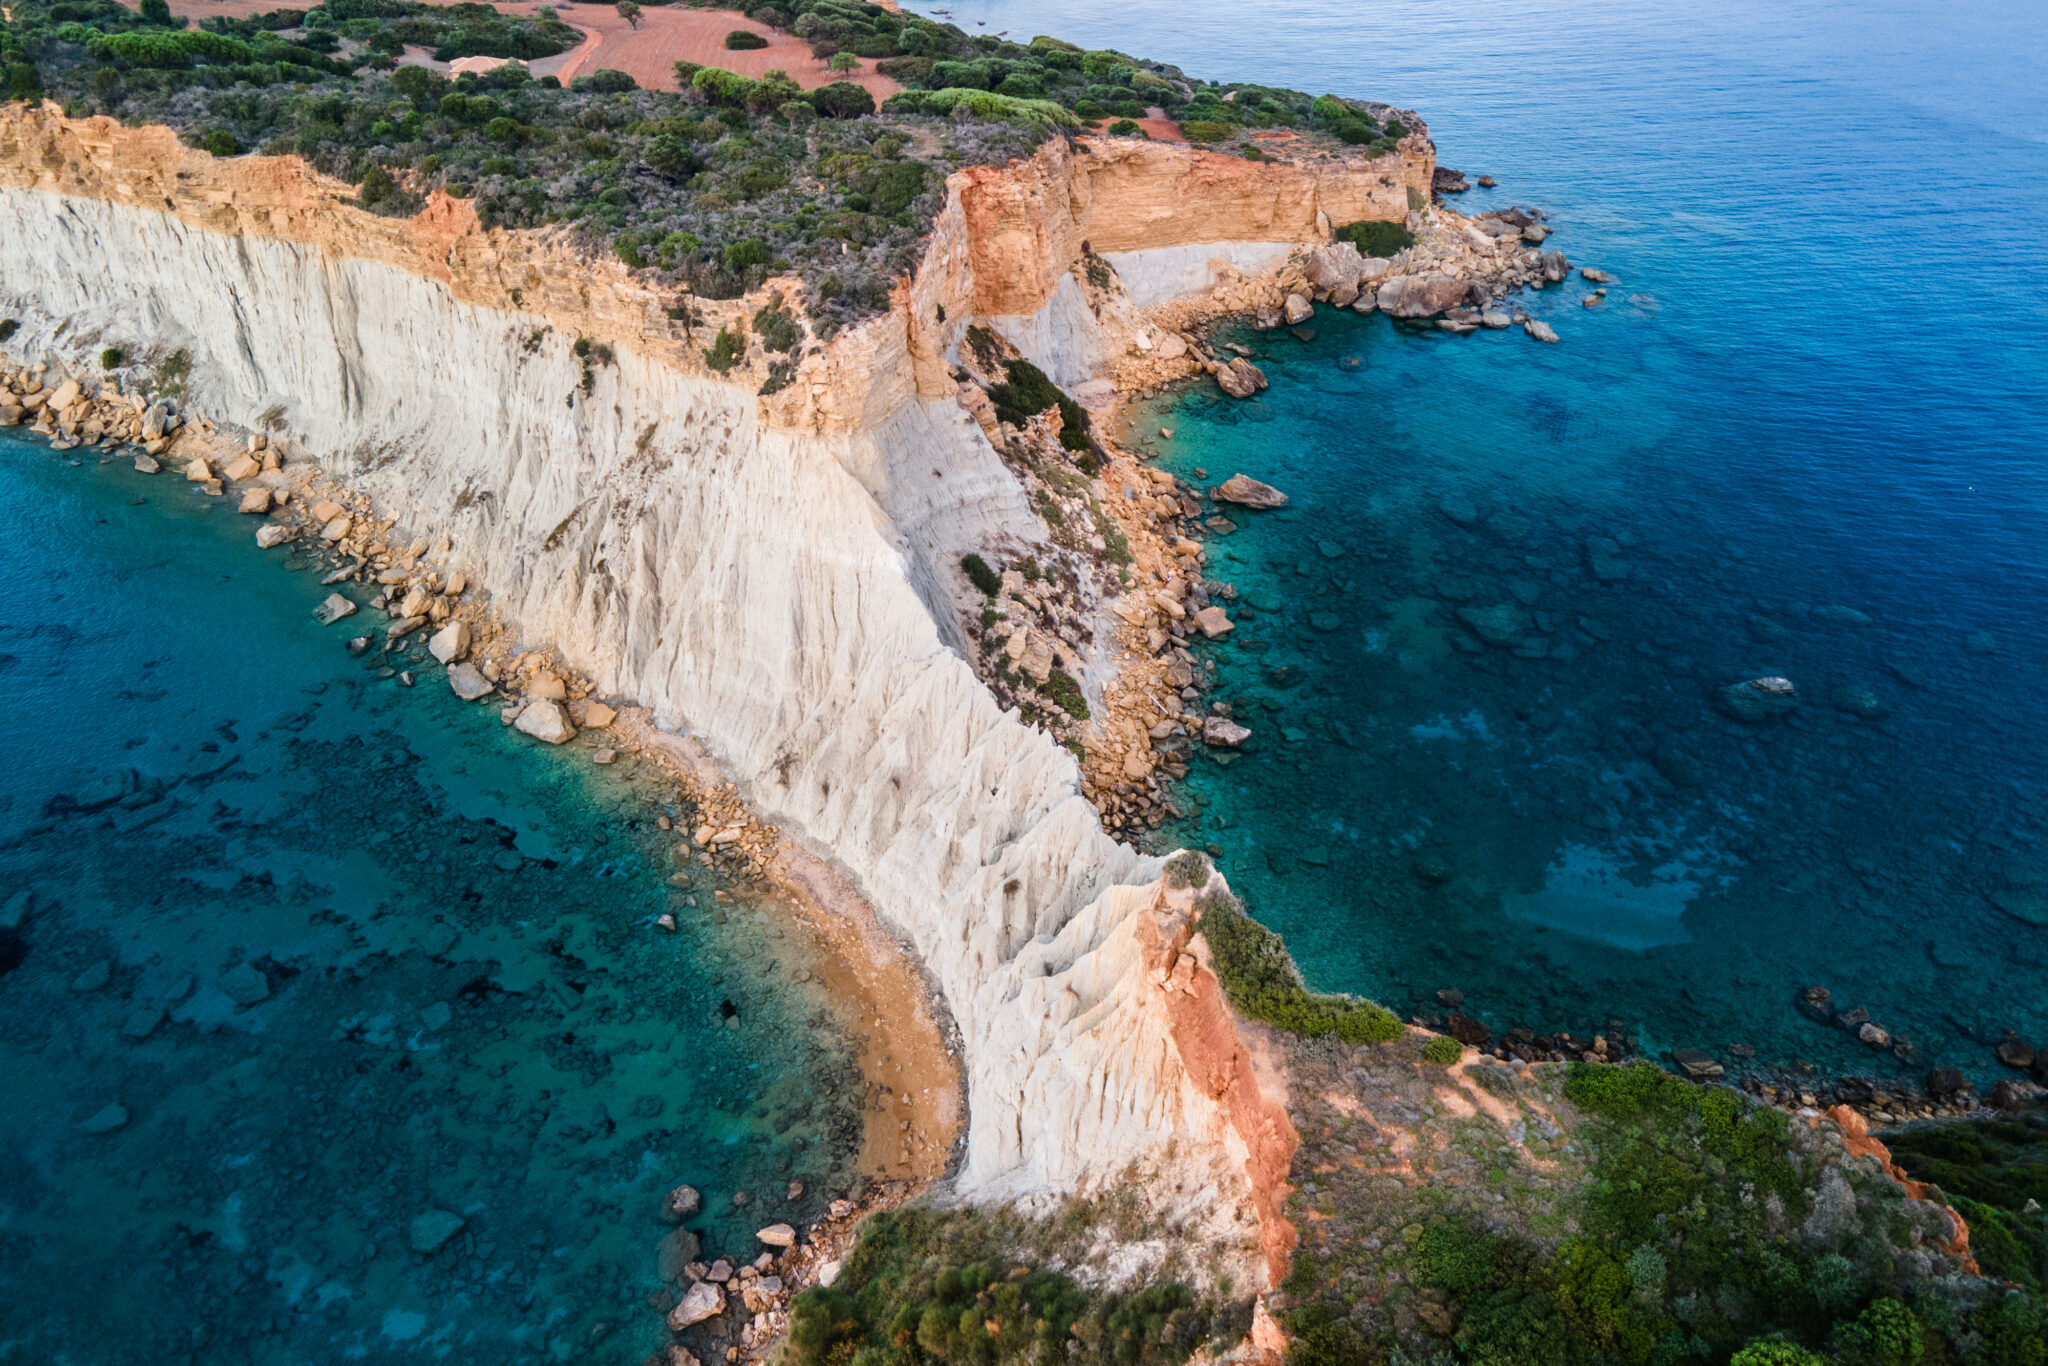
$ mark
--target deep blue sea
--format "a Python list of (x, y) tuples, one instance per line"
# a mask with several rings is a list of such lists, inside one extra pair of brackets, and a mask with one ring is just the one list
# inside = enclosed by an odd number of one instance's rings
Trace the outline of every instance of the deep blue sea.
[(0, 902), (25, 913), (0, 939), (0, 1355), (23, 1362), (638, 1361), (669, 1340), (660, 1319), (687, 1252), (657, 1215), (663, 1195), (683, 1181), (701, 1189), (705, 1210), (688, 1224), (706, 1256), (758, 1253), (754, 1230), (774, 1220), (808, 1221), (853, 1184), (861, 1126), (848, 1031), (818, 987), (793, 980), (820, 965), (775, 910), (672, 858), (677, 793), (650, 770), (593, 767), (599, 731), (550, 751), (505, 728), (494, 707), (462, 705), (426, 660), (350, 655), (343, 642), (383, 619), (368, 609), (329, 628), (312, 619), (322, 565), (253, 546), (254, 521), (185, 482), (0, 433), (0, 733), (10, 778), (0, 795)]
[[(1651, 1051), (1699, 1045), (1724, 1059), (1918, 1075), (1922, 1071), (1794, 1014), (1794, 991), (1823, 984), (1922, 1052), (1990, 1079), (2003, 1030), (2048, 1043), (2048, 174), (2048, 7), (1987, 3), (1328, 3), (1168, 6), (957, 0), (946, 7), (969, 32), (1046, 33), (1175, 62), (1191, 73), (1386, 100), (1423, 113), (1445, 164), (1501, 182), (1452, 200), (1465, 213), (1523, 203), (1549, 214), (1556, 247), (1619, 278), (1594, 308), (1581, 281), (1521, 300), (1563, 337), (1547, 348), (1516, 331), (1459, 337), (1321, 310), (1307, 332), (1240, 333), (1272, 381), (1259, 401), (1232, 404), (1204, 384), (1137, 415), (1166, 468), (1210, 485), (1239, 470), (1283, 488), (1294, 502), (1210, 541), (1214, 575), (1241, 590), (1218, 692), (1256, 732), (1251, 751), (1229, 766), (1199, 762), (1182, 795), (1194, 814), (1162, 834), (1214, 848), (1258, 916), (1283, 932), (1311, 981), (1417, 1011), (1448, 987), (1493, 1028), (1596, 1030), (1617, 1019)], [(1800, 707), (1764, 724), (1729, 716), (1720, 690), (1765, 674), (1793, 679)], [(1484, 644), (1467, 620), (1511, 622), (1507, 646)]]

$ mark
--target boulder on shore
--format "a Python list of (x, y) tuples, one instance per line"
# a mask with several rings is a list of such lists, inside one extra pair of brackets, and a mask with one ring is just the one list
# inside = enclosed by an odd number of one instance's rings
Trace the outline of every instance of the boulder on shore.
[(1434, 273), (1415, 276), (1399, 276), (1380, 283), (1377, 294), (1377, 306), (1379, 310), (1397, 318), (1423, 318), (1439, 314), (1466, 301), (1472, 287), (1468, 281)]
[(1221, 748), (1238, 748), (1253, 734), (1250, 730), (1224, 717), (1212, 716), (1203, 722), (1202, 737), (1205, 744)]
[(561, 744), (575, 737), (575, 732), (561, 706), (552, 700), (535, 698), (529, 700), (519, 714), (515, 724), (516, 728), (523, 733), (550, 744)]
[(723, 1313), (725, 1306), (725, 1294), (719, 1286), (707, 1281), (699, 1281), (692, 1284), (681, 1300), (670, 1313), (667, 1320), (670, 1328), (678, 1332)]
[(1267, 387), (1266, 377), (1260, 369), (1243, 357), (1237, 357), (1226, 364), (1217, 366), (1214, 373), (1220, 388), (1228, 396), (1241, 399), (1249, 398)]
[(1289, 500), (1288, 496), (1272, 486), (1250, 478), (1241, 472), (1233, 475), (1213, 491), (1213, 497), (1217, 500), (1254, 508), (1270, 509), (1285, 506)]
[(315, 618), (323, 625), (331, 625), (340, 620), (354, 614), (358, 609), (354, 602), (342, 594), (332, 592), (314, 611)]
[(471, 629), (468, 622), (459, 619), (449, 623), (430, 638), (428, 646), (430, 654), (438, 661), (446, 665), (462, 659), (468, 652), (471, 644)]

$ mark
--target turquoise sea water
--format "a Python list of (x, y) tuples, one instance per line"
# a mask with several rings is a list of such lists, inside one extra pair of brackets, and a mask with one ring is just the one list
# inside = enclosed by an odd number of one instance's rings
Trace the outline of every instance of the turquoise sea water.
[[(861, 1123), (844, 1023), (797, 973), (818, 964), (775, 915), (693, 867), (679, 882), (657, 819), (676, 798), (652, 773), (591, 767), (596, 734), (549, 751), (502, 727), (495, 708), (463, 706), (428, 662), (349, 656), (343, 641), (382, 622), (371, 610), (327, 628), (312, 620), (319, 569), (253, 545), (253, 521), (185, 483), (0, 433), (0, 739), (11, 773), (0, 799), (0, 902), (28, 889), (33, 907), (0, 946), (0, 1358), (46, 1362), (637, 1361), (665, 1341), (662, 1195), (684, 1181), (704, 1192), (703, 1254), (756, 1254), (753, 1230), (781, 1218), (802, 1222), (851, 1185)], [(445, 1243), (415, 1251), (415, 1221), (439, 1214)], [(378, 675), (397, 664), (422, 669), (414, 689)]]
[[(1222, 848), (1226, 870), (1319, 986), (1366, 992), (1407, 1010), (1452, 987), (1492, 1026), (1589, 1031), (1618, 1018), (1649, 1047), (1749, 1045), (1763, 1062), (1919, 1073), (1793, 1013), (1796, 989), (1822, 983), (1938, 1060), (1990, 1077), (2001, 1031), (2048, 1036), (2048, 608), (2048, 87), (2048, 10), (1999, 4), (1865, 3), (1688, 6), (1423, 3), (1120, 7), (960, 2), (947, 6), (969, 32), (1049, 33), (1177, 62), (1190, 71), (1384, 99), (1424, 113), (1445, 163), (1501, 182), (1452, 201), (1467, 213), (1521, 202), (1547, 211), (1570, 258), (1617, 274), (1605, 303), (1586, 309), (1581, 281), (1522, 300), (1564, 338), (1548, 349), (1515, 332), (1461, 338), (1320, 310), (1311, 336), (1241, 334), (1273, 382), (1260, 401), (1232, 405), (1206, 385), (1138, 415), (1168, 469), (1211, 484), (1242, 469), (1295, 499), (1210, 544), (1216, 571), (1255, 604), (1214, 658), (1255, 744), (1235, 765), (1198, 764), (1186, 787), (1200, 813), (1161, 835)], [(1803, 703), (1789, 720), (1750, 725), (1716, 706), (1721, 688), (1762, 674), (1791, 677)], [(1485, 645), (1457, 614), (1496, 608), (1524, 647)]]

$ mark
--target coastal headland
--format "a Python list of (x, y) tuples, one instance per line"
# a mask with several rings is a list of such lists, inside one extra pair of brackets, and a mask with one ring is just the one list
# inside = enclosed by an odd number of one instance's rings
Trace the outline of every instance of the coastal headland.
[[(840, 993), (876, 1025), (865, 1080), (903, 1098), (871, 1111), (866, 1163), (932, 1208), (1055, 1223), (1063, 1211), (1101, 1212), (1045, 1261), (1093, 1286), (1197, 1282), (1217, 1352), (1245, 1359), (1358, 1335), (1357, 1314), (1415, 1348), (1452, 1337), (1473, 1264), (1515, 1239), (1549, 1240), (1652, 1281), (1649, 1262), (1599, 1246), (1602, 1222), (1652, 1216), (1569, 1198), (1638, 1156), (1635, 1120), (1702, 1134), (1680, 1215), (1763, 1243), (1801, 1233), (1805, 1259), (1854, 1259), (1862, 1296), (1955, 1287), (1975, 1274), (1964, 1221), (1933, 1192), (1905, 1190), (1848, 1118), (1803, 1122), (1640, 1066), (1494, 1064), (1360, 1002), (1312, 996), (1201, 854), (1142, 852), (1190, 747), (1241, 744), (1244, 730), (1205, 698), (1195, 640), (1230, 630), (1230, 598), (1205, 571), (1197, 492), (1148, 467), (1112, 435), (1121, 399), (1205, 374), (1233, 398), (1257, 394), (1265, 377), (1205, 329), (1235, 314), (1293, 327), (1334, 306), (1456, 330), (1522, 328), (1538, 344), (1559, 339), (1512, 300), (1569, 269), (1533, 213), (1466, 218), (1438, 202), (1435, 146), (1410, 112), (1388, 150), (1272, 140), (1254, 157), (1129, 136), (1051, 135), (1022, 158), (956, 170), (884, 308), (829, 333), (805, 313), (802, 270), (766, 274), (735, 297), (688, 296), (565, 232), (486, 225), (474, 201), (435, 189), (406, 217), (369, 212), (358, 189), (288, 155), (212, 156), (162, 128), (15, 104), (0, 113), (0, 315), (12, 319), (1, 413), (66, 447), (112, 445), (249, 512), (258, 544), (323, 543), (342, 585), (374, 586), (392, 637), (430, 633), (449, 684), (544, 744), (599, 730), (668, 765), (703, 817), (675, 838), (678, 858), (728, 858), (783, 890), (846, 966)], [(751, 1360), (781, 1341), (798, 1290), (879, 1283), (886, 1243), (851, 1244), (851, 1208), (748, 1276), (694, 1267), (668, 1318), (685, 1343)], [(764, 313), (788, 319), (795, 343), (720, 355), (712, 337), (761, 335)], [(933, 1282), (949, 1322), (1002, 1290)], [(823, 1361), (838, 1340), (816, 1321), (791, 1346)], [(1753, 1199), (1716, 1189), (1714, 1166), (1739, 1168)], [(1194, 1350), (1197, 1330), (1171, 1319), (1165, 1339)]]

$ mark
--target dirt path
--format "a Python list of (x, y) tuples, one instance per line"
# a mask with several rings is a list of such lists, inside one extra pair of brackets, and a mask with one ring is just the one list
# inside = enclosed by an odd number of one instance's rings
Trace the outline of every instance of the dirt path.
[[(571, 52), (531, 63), (535, 75), (555, 74), (566, 86), (575, 76), (603, 68), (627, 72), (645, 89), (676, 90), (673, 65), (678, 60), (720, 66), (755, 78), (778, 68), (809, 90), (842, 79), (849, 79), (869, 90), (878, 104), (900, 88), (896, 82), (875, 72), (875, 60), (862, 59), (860, 71), (843, 78), (814, 56), (803, 40), (752, 21), (734, 11), (644, 6), (637, 29), (619, 16), (614, 4), (555, 3), (560, 19), (586, 34), (584, 44)], [(214, 16), (247, 17), (277, 9), (283, 0), (170, 0), (173, 12), (196, 20)], [(767, 39), (768, 47), (747, 51), (729, 51), (723, 46), (726, 33), (743, 29)], [(543, 0), (513, 0), (495, 5), (501, 13), (531, 17), (538, 13)]]

